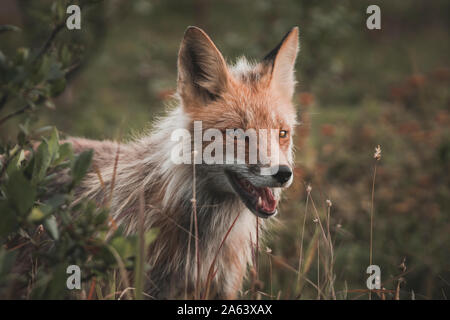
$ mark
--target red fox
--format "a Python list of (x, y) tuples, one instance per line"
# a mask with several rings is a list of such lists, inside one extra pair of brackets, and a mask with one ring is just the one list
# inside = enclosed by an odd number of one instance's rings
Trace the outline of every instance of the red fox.
[[(298, 27), (291, 29), (277, 46), (259, 63), (251, 63), (242, 57), (235, 65), (228, 65), (208, 35), (198, 27), (188, 27), (185, 33), (178, 54), (177, 106), (155, 124), (151, 132), (131, 142), (120, 145), (115, 177), (113, 177), (117, 147), (113, 141), (96, 141), (80, 138), (69, 138), (76, 152), (94, 149), (93, 167), (100, 172), (105, 188), (101, 184), (98, 175), (93, 169), (85, 179), (77, 194), (81, 198), (91, 198), (101, 202), (104, 197), (103, 192), (113, 184), (113, 192), (110, 208), (113, 219), (129, 233), (137, 232), (140, 196), (144, 196), (145, 229), (159, 228), (158, 238), (150, 245), (148, 255), (149, 270), (147, 293), (154, 298), (165, 299), (204, 297), (207, 290), (209, 298), (230, 299), (238, 297), (248, 267), (252, 262), (252, 247), (256, 241), (257, 225), (264, 232), (266, 219), (276, 215), (281, 189), (291, 185), (293, 177), (292, 165), (293, 161), (292, 135), (296, 124), (296, 112), (292, 102), (295, 85), (295, 62), (298, 51)], [(202, 126), (200, 149), (190, 153), (203, 153), (208, 146), (202, 133), (214, 128), (223, 137), (228, 137), (229, 130), (276, 130), (275, 143), (270, 143), (271, 155), (276, 153), (278, 157), (260, 156), (255, 163), (237, 160), (208, 163), (204, 160), (191, 163), (176, 163), (173, 158), (174, 150), (179, 143), (173, 139), (173, 132), (181, 128), (195, 137), (183, 146), (190, 150), (196, 135), (194, 125), (198, 121)], [(263, 139), (257, 141), (253, 149), (245, 135), (245, 157), (270, 145)], [(198, 234), (195, 240), (193, 222), (194, 211)], [(263, 173), (263, 168), (268, 168), (271, 173)], [(197, 252), (194, 244), (198, 240)], [(214, 152), (221, 151), (221, 145)]]

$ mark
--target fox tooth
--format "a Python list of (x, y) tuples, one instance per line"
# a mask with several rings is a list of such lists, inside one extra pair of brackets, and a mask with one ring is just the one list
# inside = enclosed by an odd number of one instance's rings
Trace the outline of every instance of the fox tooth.
[(261, 197), (258, 197), (258, 200), (257, 205), (260, 206), (262, 205), (262, 201)]

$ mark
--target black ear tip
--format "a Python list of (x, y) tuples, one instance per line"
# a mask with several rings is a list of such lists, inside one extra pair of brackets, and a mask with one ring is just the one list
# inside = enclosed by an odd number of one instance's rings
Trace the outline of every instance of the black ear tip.
[(275, 60), (276, 56), (282, 45), (289, 36), (294, 33), (296, 34), (296, 37), (298, 37), (299, 30), (298, 26), (294, 26), (286, 33), (278, 45), (268, 54), (263, 58), (263, 61), (272, 63)]

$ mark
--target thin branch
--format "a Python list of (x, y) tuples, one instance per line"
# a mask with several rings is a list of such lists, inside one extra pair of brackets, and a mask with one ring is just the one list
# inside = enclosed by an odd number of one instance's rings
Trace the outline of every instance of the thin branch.
[(39, 59), (48, 51), (56, 36), (63, 28), (65, 25), (65, 21), (66, 20), (62, 21), (58, 24), (55, 27), (52, 31), (47, 39), (35, 57), (35, 61), (37, 61)]
[[(47, 39), (34, 58), (34, 62), (38, 61), (49, 49), (58, 33), (62, 30), (65, 25), (65, 21), (62, 21), (54, 27), (54, 28)], [(8, 120), (13, 117), (24, 113), (31, 108), (31, 104), (27, 104), (27, 105), (18, 110), (11, 113), (1, 119), (0, 120), (0, 125), (1, 125)], [(8, 94), (5, 94), (0, 101), (0, 110), (5, 105), (8, 98)], [(41, 97), (36, 104), (39, 104), (46, 100)], [(69, 73), (70, 72), (77, 68), (69, 69)]]
[(4, 117), (0, 119), (0, 125), (1, 125), (5, 122), (11, 118), (24, 113), (28, 110), (31, 109), (31, 104), (27, 104), (27, 105), (20, 109), (11, 113)]

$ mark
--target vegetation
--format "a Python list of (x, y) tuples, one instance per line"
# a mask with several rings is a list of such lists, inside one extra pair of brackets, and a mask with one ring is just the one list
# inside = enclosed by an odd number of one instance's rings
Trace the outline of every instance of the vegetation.
[[(366, 268), (370, 261), (381, 267), (382, 291), (371, 293), (371, 299), (446, 299), (450, 293), (449, 251), (450, 247), (449, 200), (450, 139), (448, 41), (448, 1), (409, 1), (382, 3), (382, 30), (367, 30), (365, 25), (367, 1), (272, 1), (146, 1), (27, 1), (3, 0), (0, 16), (0, 298), (80, 298), (100, 299), (141, 298), (142, 274), (145, 270), (140, 253), (156, 235), (156, 231), (127, 237), (108, 216), (108, 198), (100, 209), (88, 200), (73, 204), (74, 190), (90, 166), (91, 152), (76, 155), (60, 136), (77, 135), (98, 139), (128, 137), (146, 127), (163, 109), (176, 85), (176, 57), (183, 30), (189, 25), (197, 25), (208, 31), (226, 57), (235, 58), (243, 54), (255, 59), (262, 57), (292, 25), (299, 25), (301, 45), (297, 74), (299, 83), (296, 97), (301, 123), (296, 132), (296, 162), (295, 181), (283, 201), (279, 220), (255, 255), (255, 265), (242, 294), (242, 298), (265, 299), (368, 299)], [(69, 31), (65, 28), (66, 8), (69, 3), (82, 5), (82, 30)], [(66, 289), (66, 267), (74, 263), (83, 269), (82, 290)], [(30, 265), (19, 266), (15, 263), (25, 254)], [(375, 149), (379, 144), (382, 150), (381, 159), (374, 158)], [(58, 180), (61, 169), (69, 174), (66, 181)], [(17, 268), (24, 271), (18, 276), (10, 271)], [(129, 271), (135, 271), (136, 277), (129, 277)], [(42, 141), (36, 151), (31, 147)]]

